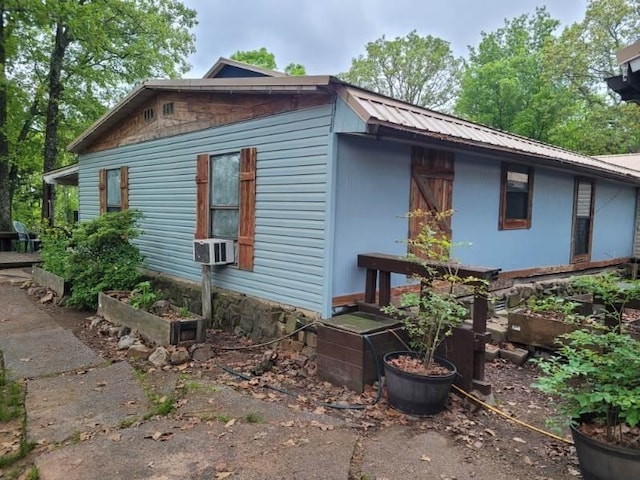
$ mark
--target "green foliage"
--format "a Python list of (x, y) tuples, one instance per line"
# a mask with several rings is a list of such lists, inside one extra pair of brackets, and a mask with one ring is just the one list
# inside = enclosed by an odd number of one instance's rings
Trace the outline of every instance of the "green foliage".
[(284, 72), (288, 74), (288, 75), (297, 76), (301, 76), (306, 75), (306, 70), (304, 66), (300, 64), (296, 63), (290, 63), (284, 68)]
[[(415, 253), (408, 256), (413, 260), (425, 268), (425, 276), (415, 276), (420, 282), (422, 291), (418, 293), (410, 292), (403, 294), (399, 306), (390, 305), (382, 309), (385, 313), (390, 314), (402, 320), (409, 337), (411, 348), (424, 355), (424, 366), (433, 364), (436, 350), (445, 337), (450, 336), (454, 328), (462, 324), (468, 313), (467, 309), (456, 296), (456, 287), (473, 284), (476, 289), (487, 285), (475, 278), (462, 278), (457, 275), (456, 265), (449, 256), (453, 244), (439, 226), (452, 215), (453, 211), (436, 212), (416, 210), (408, 215), (412, 217), (420, 217), (422, 221), (419, 232), (415, 238), (407, 242)], [(442, 278), (447, 284), (447, 288), (431, 288), (428, 292), (425, 287), (433, 287), (432, 282), (435, 277)]]
[(71, 251), (71, 232), (61, 228), (50, 228), (44, 227), (39, 236), (41, 243), (40, 255), (42, 260), (42, 268), (63, 278), (69, 280), (68, 268), (70, 263)]
[[(101, 115), (135, 84), (152, 77), (176, 77), (189, 69), (187, 58), (194, 50), (194, 39), (190, 31), (195, 25), (195, 11), (187, 8), (179, 0), (113, 0), (97, 2), (69, 2), (30, 0), (8, 0), (3, 2), (3, 29), (0, 41), (5, 58), (0, 58), (0, 89), (7, 99), (6, 107), (0, 101), (0, 116), (4, 121), (0, 128), (0, 142), (6, 133), (6, 149), (0, 147), (0, 230), (6, 230), (11, 217), (27, 220), (36, 218), (39, 213), (43, 169), (71, 164), (74, 156), (58, 146), (67, 144)], [(68, 199), (63, 192), (58, 204), (58, 220), (74, 210), (75, 195)]]
[(482, 40), (477, 48), (470, 48), (469, 58), (462, 80), (460, 95), (456, 104), (456, 113), (479, 123), (547, 142), (557, 121), (562, 118), (568, 105), (566, 91), (561, 82), (555, 82), (545, 69), (543, 50), (559, 23), (550, 17), (545, 8), (538, 8), (534, 15), (525, 15), (506, 21), (504, 27), (490, 33), (482, 32)]
[(569, 301), (562, 297), (554, 295), (548, 295), (541, 297), (532, 297), (527, 300), (526, 305), (527, 309), (532, 313), (541, 314), (556, 314), (560, 316), (564, 322), (574, 324), (581, 324), (586, 322), (589, 317), (576, 313), (576, 309), (581, 305), (577, 302)]
[[(268, 51), (265, 47), (261, 47), (259, 50), (237, 51), (229, 57), (233, 60), (238, 61), (270, 70), (277, 70), (277, 66), (274, 54)], [(290, 63), (284, 68), (284, 72), (293, 76), (299, 76), (306, 75), (306, 70), (303, 65), (296, 63)]]
[(448, 109), (457, 92), (461, 60), (453, 56), (448, 42), (430, 35), (420, 36), (415, 30), (404, 36), (389, 40), (383, 36), (376, 41), (367, 43), (365, 47), (366, 53), (352, 60), (350, 71), (339, 75), (345, 81), (403, 101), (432, 108)]
[(137, 284), (135, 288), (132, 291), (129, 301), (134, 308), (149, 311), (160, 295), (160, 292), (153, 289), (149, 281), (145, 281)]
[(581, 418), (595, 416), (598, 421), (606, 425), (608, 438), (613, 439), (618, 429), (614, 428), (622, 422), (631, 427), (640, 425), (640, 383), (637, 376), (640, 371), (640, 343), (629, 336), (612, 331), (601, 333), (593, 331), (578, 330), (562, 336), (567, 342), (560, 347), (559, 355), (548, 360), (537, 362), (543, 374), (533, 386), (557, 398), (560, 412), (576, 422)]
[(107, 213), (93, 220), (80, 223), (74, 231), (72, 239), (73, 251), (70, 257), (67, 272), (72, 282), (71, 295), (68, 304), (83, 309), (96, 309), (98, 292), (109, 290), (132, 290), (140, 280), (139, 270), (143, 260), (138, 248), (130, 242), (141, 234), (136, 224), (141, 215), (132, 209), (119, 212)]
[(631, 300), (635, 300), (640, 299), (640, 282), (636, 281), (625, 281), (619, 276), (613, 273), (607, 272), (595, 275), (586, 275), (574, 277), (570, 283), (570, 287), (578, 293), (592, 294), (595, 301), (601, 302), (605, 305), (609, 318), (618, 323), (618, 328), (622, 327), (621, 320), (621, 315), (627, 304)]
[(230, 59), (271, 70), (277, 70), (277, 65), (275, 59), (275, 55), (267, 50), (264, 46), (259, 49), (255, 50), (242, 51), (238, 50), (230, 56)]

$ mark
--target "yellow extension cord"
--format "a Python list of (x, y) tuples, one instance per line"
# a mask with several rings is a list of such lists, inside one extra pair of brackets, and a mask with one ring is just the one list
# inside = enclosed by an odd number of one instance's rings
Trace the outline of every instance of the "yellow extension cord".
[[(519, 420), (484, 402), (475, 396), (468, 393), (453, 384), (453, 388), (475, 402), (496, 414), (526, 428), (544, 435), (561, 442), (573, 445), (572, 441), (536, 427)], [(321, 322), (315, 320), (294, 330), (293, 332), (277, 339), (259, 344), (231, 347), (214, 347), (214, 349), (223, 350), (242, 350), (253, 349), (266, 346), (275, 343), (292, 336), (300, 331)], [(404, 341), (393, 331), (388, 329), (386, 331), (395, 335), (404, 345)]]
[(519, 425), (554, 439), (568, 444), (573, 445), (572, 441), (541, 429), (514, 418), (498, 409), (484, 402), (475, 396), (466, 392), (455, 385), (453, 385), (454, 389), (491, 411)]

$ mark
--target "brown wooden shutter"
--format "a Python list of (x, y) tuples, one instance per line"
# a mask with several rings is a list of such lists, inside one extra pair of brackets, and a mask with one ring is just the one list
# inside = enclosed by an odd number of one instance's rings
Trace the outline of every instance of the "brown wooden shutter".
[(196, 218), (195, 239), (204, 239), (209, 237), (209, 154), (198, 154), (197, 159), (196, 186)]
[(121, 166), (120, 171), (120, 200), (121, 210), (125, 210), (129, 208), (128, 190), (129, 186), (128, 177), (128, 166)]
[(246, 148), (241, 150), (240, 163), (240, 191), (239, 214), (238, 261), (238, 269), (253, 271), (254, 263), (255, 212), (256, 190), (256, 161), (257, 155), (256, 148)]
[(107, 208), (107, 196), (106, 181), (107, 183), (106, 177), (107, 177), (106, 173), (106, 169), (100, 169), (99, 172), (99, 213), (102, 214), (106, 212)]
[[(452, 209), (452, 194), (454, 175), (454, 154), (451, 152), (414, 147), (412, 151), (412, 176), (410, 192), (410, 211), (420, 210), (424, 211), (439, 212), (447, 211)], [(420, 231), (422, 221), (421, 217), (411, 217), (409, 221), (409, 238), (414, 239)], [(441, 234), (451, 240), (451, 217), (441, 220), (438, 226)]]

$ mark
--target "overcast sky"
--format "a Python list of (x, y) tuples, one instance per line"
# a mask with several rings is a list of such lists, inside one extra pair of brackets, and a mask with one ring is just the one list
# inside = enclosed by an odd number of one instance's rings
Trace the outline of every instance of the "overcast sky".
[(388, 38), (405, 35), (415, 28), (420, 35), (430, 34), (450, 42), (455, 55), (466, 56), (468, 45), (476, 46), (480, 40), (480, 31), (491, 32), (503, 25), (504, 21), (526, 13), (533, 13), (536, 7), (545, 5), (552, 16), (566, 25), (583, 19), (586, 0), (357, 0), (183, 0), (184, 4), (197, 10), (199, 24), (195, 30), (197, 53), (188, 59), (193, 68), (185, 77), (200, 78), (220, 56), (228, 57), (237, 50), (253, 50), (264, 46), (274, 54), (279, 70), (291, 62), (304, 64), (308, 74), (335, 74), (348, 70), (352, 59), (363, 53), (365, 44), (384, 35)]

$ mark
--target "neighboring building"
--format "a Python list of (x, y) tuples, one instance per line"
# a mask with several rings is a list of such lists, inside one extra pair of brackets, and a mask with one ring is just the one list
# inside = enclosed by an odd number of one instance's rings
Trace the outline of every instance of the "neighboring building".
[[(213, 236), (233, 240), (237, 246), (236, 265), (213, 269), (212, 281), (216, 287), (307, 310), (326, 319), (334, 307), (353, 302), (364, 289), (364, 272), (356, 266), (357, 253), (377, 252), (405, 255), (404, 239), (418, 228), (402, 216), (415, 208), (455, 209), (448, 231), (454, 241), (472, 242), (471, 246), (457, 248), (453, 255), (463, 263), (501, 268), (505, 279), (624, 263), (632, 254), (636, 211), (636, 188), (640, 183), (639, 171), (575, 153), (375, 94), (328, 76), (291, 77), (220, 58), (203, 80), (149, 80), (134, 90), (72, 143), (69, 149), (79, 155), (80, 220), (91, 219), (101, 212), (129, 207), (141, 210), (143, 235), (137, 242), (151, 270), (199, 282), (202, 268), (193, 261), (192, 239)], [(393, 285), (405, 284), (406, 278), (396, 277)]]
[(606, 79), (607, 83), (610, 88), (621, 96), (622, 100), (636, 103), (640, 105), (640, 40), (620, 50), (615, 54), (622, 71), (621, 75), (611, 77)]

